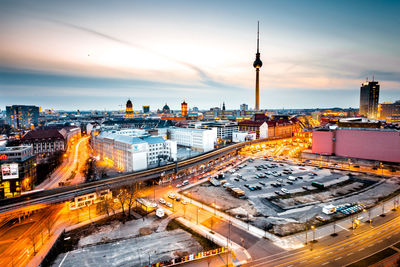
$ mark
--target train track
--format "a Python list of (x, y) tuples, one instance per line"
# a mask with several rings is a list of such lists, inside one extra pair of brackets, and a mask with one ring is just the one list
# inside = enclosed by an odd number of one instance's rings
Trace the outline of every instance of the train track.
[(245, 142), (224, 147), (178, 162), (169, 164), (159, 167), (124, 175), (102, 180), (80, 184), (67, 186), (35, 192), (17, 197), (0, 200), (0, 213), (3, 213), (17, 210), (31, 205), (40, 204), (49, 204), (61, 202), (69, 200), (77, 196), (95, 192), (99, 190), (115, 188), (129, 183), (149, 180), (167, 174), (175, 173), (181, 170), (212, 160), (230, 152), (238, 150), (246, 146), (258, 143), (277, 140), (283, 138), (270, 138), (266, 139), (262, 139)]

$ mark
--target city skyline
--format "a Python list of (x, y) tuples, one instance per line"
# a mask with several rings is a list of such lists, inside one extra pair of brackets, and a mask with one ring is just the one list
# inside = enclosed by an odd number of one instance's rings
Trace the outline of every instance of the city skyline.
[[(251, 65), (256, 47), (254, 28), (260, 19), (260, 48), (263, 52), (263, 68), (260, 79), (260, 109), (294, 108), (359, 107), (359, 87), (366, 77), (374, 75), (381, 85), (381, 102), (399, 100), (400, 82), (398, 68), (400, 54), (396, 46), (399, 40), (399, 20), (396, 15), (399, 4), (394, 1), (382, 3), (368, 2), (341, 2), (333, 4), (308, 1), (301, 6), (293, 5), (289, 2), (253, 2), (247, 6), (234, 2), (207, 3), (203, 5), (178, 1), (155, 4), (121, 2), (114, 4), (103, 2), (100, 9), (93, 9), (93, 2), (53, 3), (49, 1), (39, 1), (34, 4), (28, 1), (5, 1), (0, 4), (0, 31), (4, 37), (0, 51), (0, 108), (13, 104), (31, 104), (59, 110), (116, 110), (130, 97), (135, 111), (148, 104), (153, 111), (166, 103), (173, 109), (178, 109), (182, 99), (186, 99), (189, 108), (195, 106), (204, 109), (226, 103), (227, 109), (238, 109), (240, 104), (247, 103), (251, 107), (254, 100), (254, 70)], [(375, 19), (363, 15), (374, 13)]]

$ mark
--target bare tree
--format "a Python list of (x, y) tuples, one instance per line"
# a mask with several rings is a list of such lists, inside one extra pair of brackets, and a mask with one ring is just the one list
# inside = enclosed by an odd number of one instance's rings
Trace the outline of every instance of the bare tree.
[(29, 237), (30, 242), (31, 242), (33, 247), (34, 255), (36, 254), (36, 237), (34, 233), (30, 233), (28, 237)]
[(50, 217), (48, 218), (44, 221), (45, 228), (46, 228), (48, 232), (48, 236), (50, 237), (51, 230), (53, 227), (55, 223), (55, 220)]
[(110, 202), (110, 199), (107, 198), (105, 199), (100, 202), (99, 203), (99, 208), (100, 212), (105, 213), (106, 213), (109, 218), (110, 215), (110, 211), (112, 208), (111, 209), (112, 202), (112, 198)]
[(126, 190), (124, 187), (123, 190), (122, 188), (117, 196), (118, 202), (119, 200), (120, 208), (121, 206), (123, 216), (125, 216), (125, 207), (127, 200), (127, 195)]
[(134, 202), (137, 196), (138, 192), (138, 186), (137, 188), (136, 184), (131, 184), (126, 187), (127, 196), (128, 214), (128, 217), (130, 217), (131, 213), (131, 209)]

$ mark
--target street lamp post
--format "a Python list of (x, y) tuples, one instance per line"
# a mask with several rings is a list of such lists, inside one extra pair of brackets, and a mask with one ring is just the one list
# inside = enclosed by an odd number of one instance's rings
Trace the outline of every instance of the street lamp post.
[(213, 203), (214, 209), (214, 217), (216, 214), (216, 202), (215, 198)]
[(315, 226), (313, 225), (312, 224), (311, 228), (313, 231), (313, 241), (311, 242), (315, 243)]
[(307, 233), (308, 235), (307, 220), (305, 223), (305, 229), (306, 227), (305, 231), (306, 229), (305, 234), (305, 245), (307, 245), (308, 241), (308, 237)]

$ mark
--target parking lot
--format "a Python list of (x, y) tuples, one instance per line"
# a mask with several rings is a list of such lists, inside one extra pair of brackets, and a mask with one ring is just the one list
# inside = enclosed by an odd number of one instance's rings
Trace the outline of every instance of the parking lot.
[(382, 180), (374, 176), (309, 166), (279, 161), (269, 158), (261, 157), (252, 159), (225, 173), (223, 178), (212, 177), (212, 183), (208, 183), (186, 190), (186, 194), (190, 194), (193, 198), (211, 206), (215, 206), (219, 209), (250, 223), (262, 229), (268, 229), (272, 232), (281, 235), (286, 235), (301, 230), (306, 222), (316, 224), (344, 217), (349, 214), (338, 212), (331, 214), (322, 214), (322, 208), (329, 204), (349, 206), (359, 204), (370, 207), (376, 204), (380, 198), (393, 192), (400, 188), (397, 179)]

